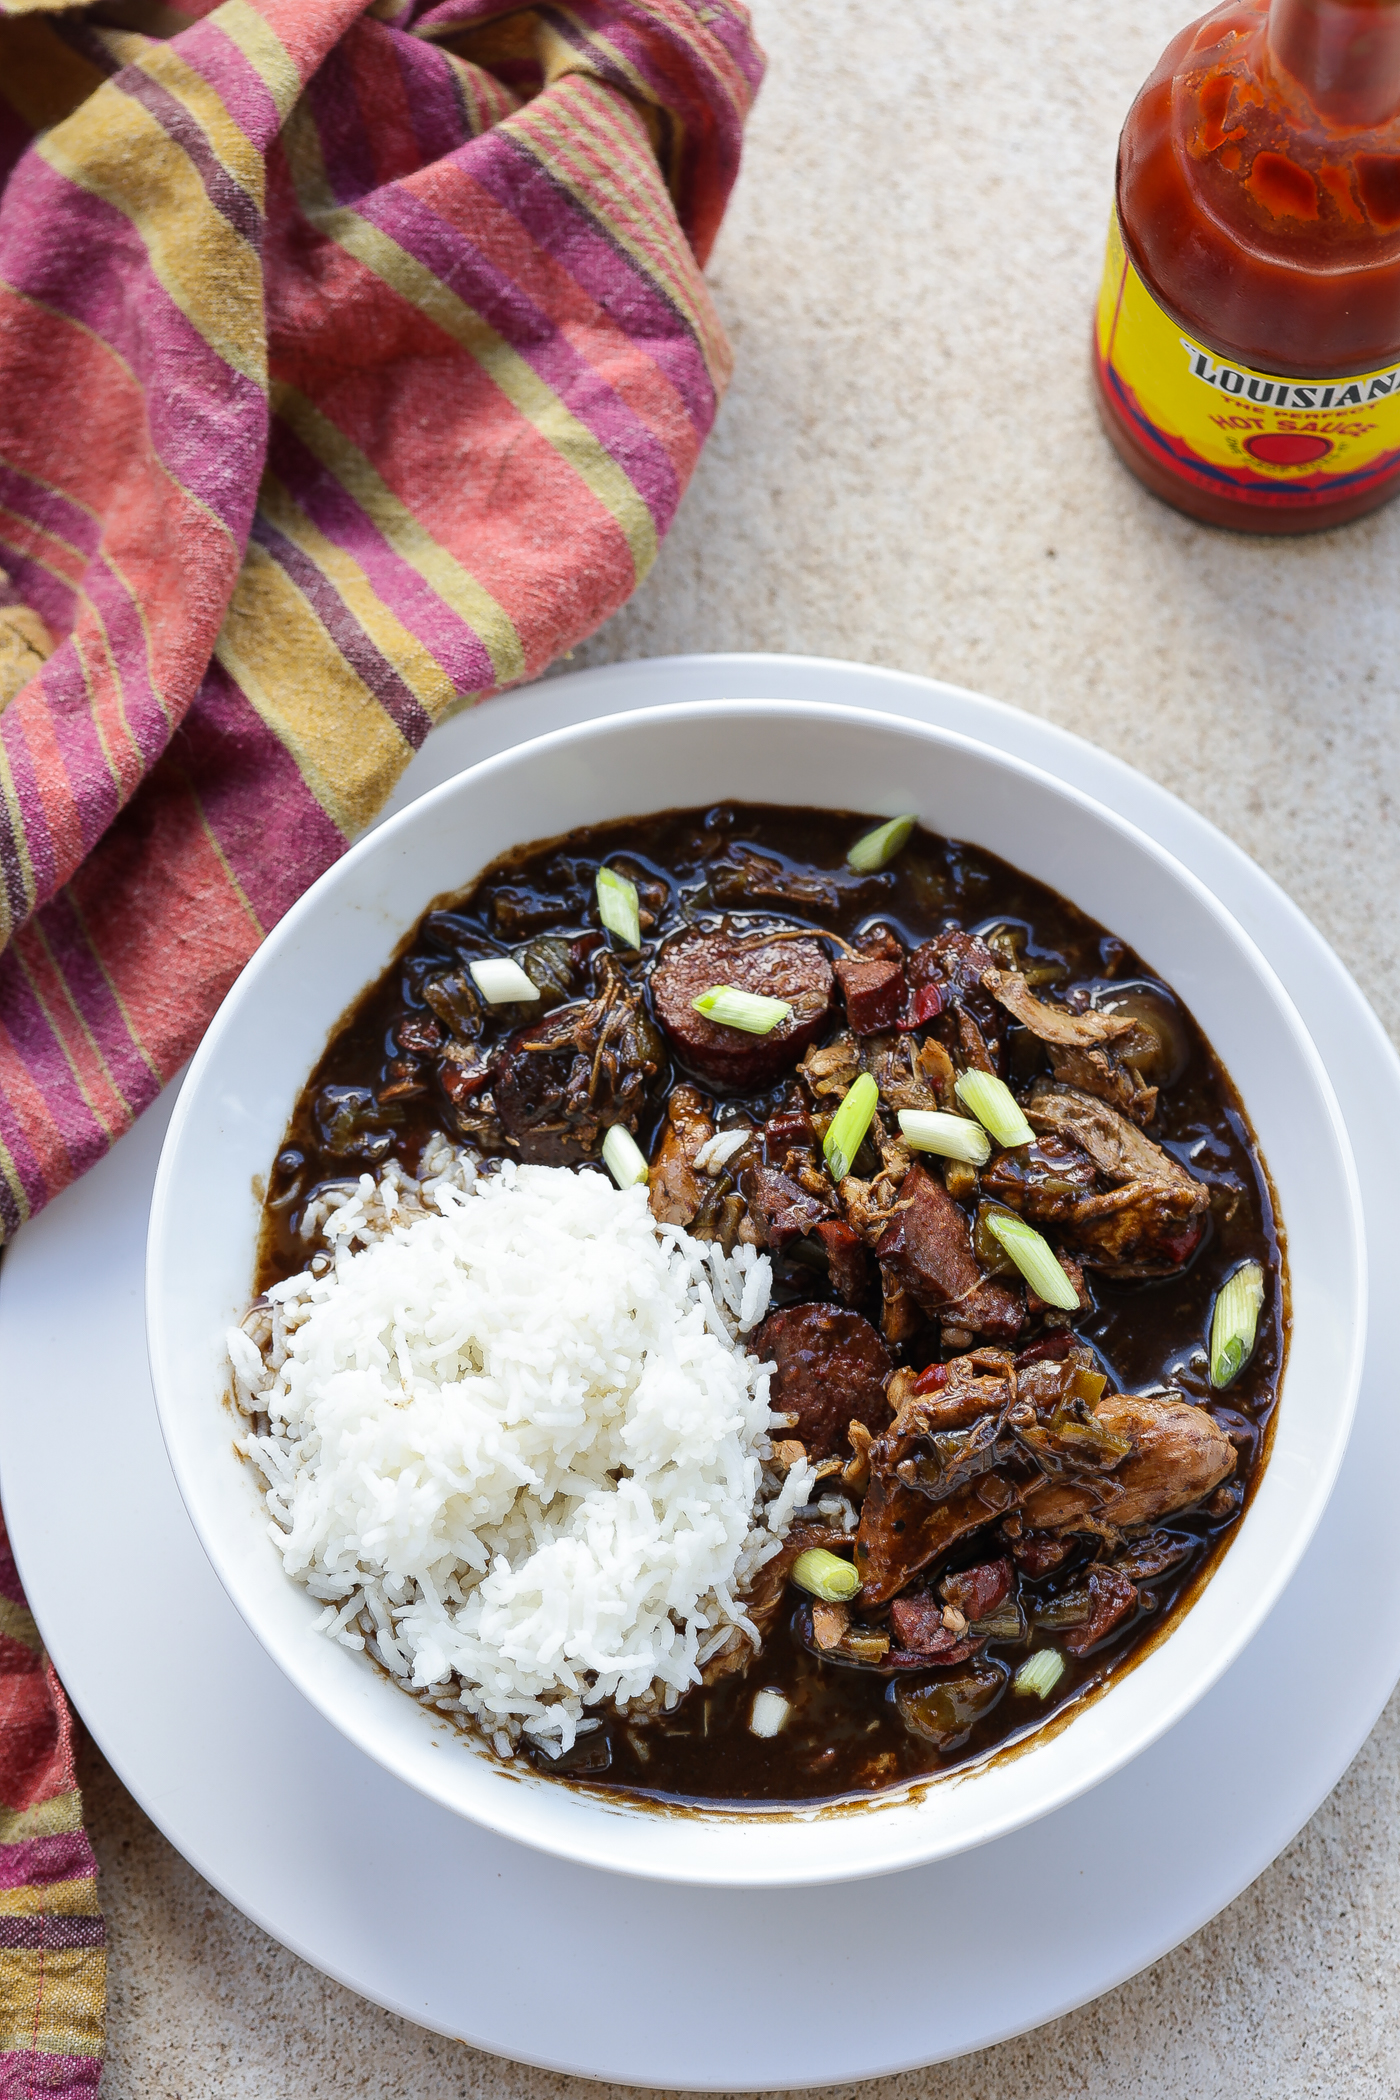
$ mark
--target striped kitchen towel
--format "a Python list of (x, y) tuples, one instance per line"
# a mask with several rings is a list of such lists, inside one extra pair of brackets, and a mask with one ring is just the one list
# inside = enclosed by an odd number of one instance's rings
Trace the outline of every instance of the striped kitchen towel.
[[(92, 7), (0, 0), (0, 1241), (101, 1156), (177, 1070), (259, 939), (380, 808), (412, 753), (445, 713), (536, 675), (621, 605), (646, 574), (710, 431), (730, 353), (700, 273), (731, 187), (761, 62), (741, 0), (373, 0), (118, 0)], [(100, 2075), (104, 1990), (102, 1922), (73, 1779), (67, 1708), (0, 1545), (0, 2097), (91, 2094)]]
[(96, 1861), (82, 1825), (67, 1706), (27, 1608), (5, 1532), (0, 1521), (0, 2100), (33, 2100), (33, 2095), (92, 2096), (98, 2085), (103, 2057), (106, 1977), (105, 1929), (96, 1894)]
[(100, 1156), (181, 1064), (259, 938), (377, 812), (413, 751), (444, 713), (537, 674), (622, 604), (649, 570), (714, 418), (730, 355), (700, 272), (732, 183), (761, 61), (739, 0), (570, 0), (522, 9), (484, 0), (138, 0), (59, 10), (42, 0), (0, 0), (0, 570), (0, 675), (21, 686), (0, 715), (0, 1239)]

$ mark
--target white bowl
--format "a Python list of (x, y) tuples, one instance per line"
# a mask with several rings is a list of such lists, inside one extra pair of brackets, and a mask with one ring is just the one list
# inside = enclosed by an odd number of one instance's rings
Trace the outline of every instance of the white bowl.
[[(313, 886), (268, 938), (229, 993), (191, 1065), (170, 1125), (152, 1203), (146, 1317), (156, 1399), (175, 1477), (211, 1563), (256, 1636), (311, 1702), (365, 1753), (435, 1800), (510, 1837), (587, 1865), (683, 1883), (762, 1886), (820, 1883), (898, 1870), (992, 1840), (1099, 1783), (1177, 1721), (1245, 1647), (1290, 1578), (1325, 1507), (1349, 1434), (1361, 1364), (1366, 1282), (1360, 1203), (1348, 1140), (1323, 1065), (1281, 984), (1250, 938), (1191, 873), (1132, 826), (1073, 789), (966, 737), (905, 719), (800, 702), (742, 700), (670, 706), (603, 719), (540, 738), (469, 769), (372, 832)], [(633, 1806), (500, 1766), (351, 1653), (310, 1630), (320, 1608), (281, 1572), (249, 1470), (234, 1455), (222, 1338), (249, 1298), (259, 1214), (254, 1180), (267, 1174), (297, 1095), (342, 1010), (379, 974), (433, 896), (461, 888), (503, 850), (601, 820), (729, 799), (824, 806), (888, 815), (914, 809), (930, 828), (988, 848), (1068, 897), (1125, 939), (1187, 1002), (1238, 1085), (1272, 1175), (1287, 1236), (1294, 1327), (1268, 1471), (1221, 1566), (1176, 1629), (1115, 1686), (1023, 1753), (859, 1805), (742, 1813)]]

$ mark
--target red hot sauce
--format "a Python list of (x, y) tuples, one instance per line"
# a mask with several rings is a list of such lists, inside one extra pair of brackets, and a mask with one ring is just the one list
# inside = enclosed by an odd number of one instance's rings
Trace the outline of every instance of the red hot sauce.
[(1095, 335), (1095, 368), (1102, 421), (1123, 459), (1156, 494), (1197, 519), (1256, 532), (1297, 533), (1345, 522), (1379, 506), (1400, 489), (1400, 0), (1228, 0), (1175, 37), (1131, 108), (1120, 141), (1116, 197)]

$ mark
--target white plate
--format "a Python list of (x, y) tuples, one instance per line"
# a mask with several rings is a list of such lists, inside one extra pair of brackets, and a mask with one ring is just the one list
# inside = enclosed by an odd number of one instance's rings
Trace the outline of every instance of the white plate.
[[(251, 1628), (305, 1697), (364, 1751), (432, 1799), (504, 1835), (581, 1864), (677, 1883), (773, 1888), (872, 1877), (988, 1843), (1092, 1788), (1172, 1726), (1228, 1667), (1266, 1618), (1305, 1552), (1341, 1464), (1363, 1357), (1365, 1263), (1359, 1196), (1341, 1115), (1302, 1021), (1259, 950), (1189, 871), (1124, 820), (1045, 773), (965, 736), (882, 712), (739, 697), (608, 716), (525, 743), (457, 776), (361, 842), (286, 916), (237, 980), (194, 1057), (161, 1155), (147, 1249), (147, 1341), (165, 1442), (185, 1505), (217, 1573)], [(228, 1381), (223, 1339), (246, 1305), (260, 1215), (254, 1186), (279, 1147), (292, 1106), (336, 1019), (383, 968), (428, 904), (529, 833), (547, 837), (676, 800), (708, 806), (741, 781), (753, 801), (917, 811), (925, 824), (1012, 857), (1019, 868), (1100, 915), (1184, 998), (1240, 1089), (1273, 1179), (1289, 1244), (1293, 1330), (1271, 1461), (1222, 1565), (1181, 1623), (1102, 1698), (1080, 1705), (1027, 1756), (983, 1761), (948, 1780), (824, 1812), (815, 1806), (741, 1819), (726, 1811), (663, 1814), (498, 1763), (348, 1650), (314, 1632), (323, 1608), (283, 1574), (253, 1482), (230, 1452), (231, 1420), (214, 1399)]]
[[(163, 1104), (95, 1171), (24, 1231), (0, 1270), (0, 1484), (21, 1569), (51, 1652), (83, 1716), (125, 1782), (175, 1845), (243, 1910), (320, 1967), (394, 2011), (507, 2056), (604, 2079), (707, 2090), (817, 2084), (870, 2077), (980, 2047), (1054, 2017), (1133, 1973), (1203, 1924), (1266, 1866), (1307, 1819), (1360, 1747), (1400, 1670), (1400, 1571), (1389, 1552), (1389, 1491), (1400, 1447), (1379, 1299), (1351, 1448), (1314, 1544), (1273, 1616), (1233, 1668), (1179, 1726), (1101, 1788), (998, 1844), (884, 1881), (850, 1884), (833, 1898), (842, 1931), (822, 1934), (828, 1991), (857, 2005), (869, 1988), (869, 1948), (880, 1946), (880, 2017), (873, 2022), (774, 2017), (806, 2001), (811, 1894), (676, 1890), (564, 1865), (492, 1837), (427, 1802), (355, 1752), (295, 1694), (227, 1601), (183, 1513), (158, 1435), (144, 1356), (141, 1256), (146, 1207), (166, 1115)], [(1327, 1063), (1357, 1148), (1374, 1274), (1386, 1276), (1400, 1244), (1390, 1191), (1400, 1183), (1400, 1067), (1368, 1006), (1328, 948), (1266, 877), (1199, 818), (1116, 761), (1047, 726), (964, 692), (855, 666), (733, 657), (628, 665), (554, 681), (449, 724), (414, 764), (417, 792), (504, 744), (604, 710), (743, 689), (856, 702), (927, 716), (1014, 751), (1108, 802), (1174, 852), (1223, 897), (1281, 974)], [(725, 2014), (682, 2024), (674, 2009), (696, 1975), (722, 1978)], [(1326, 1652), (1326, 1697), (1299, 1697), (1297, 1658)], [(1229, 1787), (1228, 1818), (1201, 1817), (1201, 1788)], [(156, 1654), (148, 1599), (158, 1599), (165, 1645)], [(630, 1981), (625, 2012), (614, 1997), (623, 1963)], [(1365, 1635), (1348, 1606), (1367, 1595)]]

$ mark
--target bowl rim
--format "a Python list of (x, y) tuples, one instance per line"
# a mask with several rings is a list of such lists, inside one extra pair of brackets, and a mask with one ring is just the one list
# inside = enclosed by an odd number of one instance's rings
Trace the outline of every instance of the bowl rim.
[[(299, 897), (240, 970), (190, 1061), (162, 1148), (147, 1231), (146, 1331), (159, 1422), (181, 1498), (219, 1580), (261, 1645), (331, 1724), (384, 1769), (455, 1812), (553, 1855), (610, 1871), (684, 1884), (763, 1887), (823, 1884), (901, 1870), (990, 1842), (1057, 1809), (1132, 1761), (1204, 1696), (1252, 1638), (1290, 1581), (1325, 1509), (1349, 1439), (1361, 1374), (1368, 1277), (1359, 1183), (1350, 1142), (1325, 1066), (1297, 1009), (1269, 961), (1230, 909), (1171, 852), (1110, 806), (1038, 765), (944, 725), (864, 706), (756, 695), (718, 700), (686, 700), (609, 712), (542, 733), (467, 766), (368, 830)], [(427, 1770), (409, 1771), (350, 1718), (335, 1698), (299, 1679), (274, 1627), (263, 1623), (226, 1567), (182, 1450), (180, 1397), (165, 1358), (158, 1287), (182, 1142), (200, 1104), (202, 1084), (227, 1031), (280, 955), (366, 861), (395, 850), (430, 811), (497, 774), (603, 734), (641, 732), (674, 723), (803, 716), (959, 752), (996, 773), (1013, 773), (1112, 830), (1193, 898), (1248, 958), (1309, 1071), (1342, 1180), (1352, 1249), (1347, 1371), (1325, 1464), (1314, 1472), (1304, 1518), (1273, 1558), (1268, 1575), (1211, 1659), (1143, 1726), (1028, 1806), (1009, 1810), (950, 1839), (926, 1815), (923, 1842), (905, 1842), (895, 1859), (806, 1862), (796, 1853), (776, 1869), (697, 1859), (682, 1871), (645, 1851), (624, 1861), (609, 1855), (605, 1832), (620, 1817), (640, 1821), (659, 1836), (664, 1828), (799, 1831), (809, 1838), (837, 1818), (869, 1828), (912, 1819), (947, 1787), (972, 1785), (996, 1758), (855, 1804), (804, 1804), (778, 1809), (687, 1808), (678, 1815), (535, 1777), (497, 1788), (501, 1807), (542, 1790), (590, 1806), (599, 1835), (569, 1842), (531, 1828), (529, 1816), (491, 1813)], [(1113, 1686), (1086, 1710), (1101, 1709)]]

